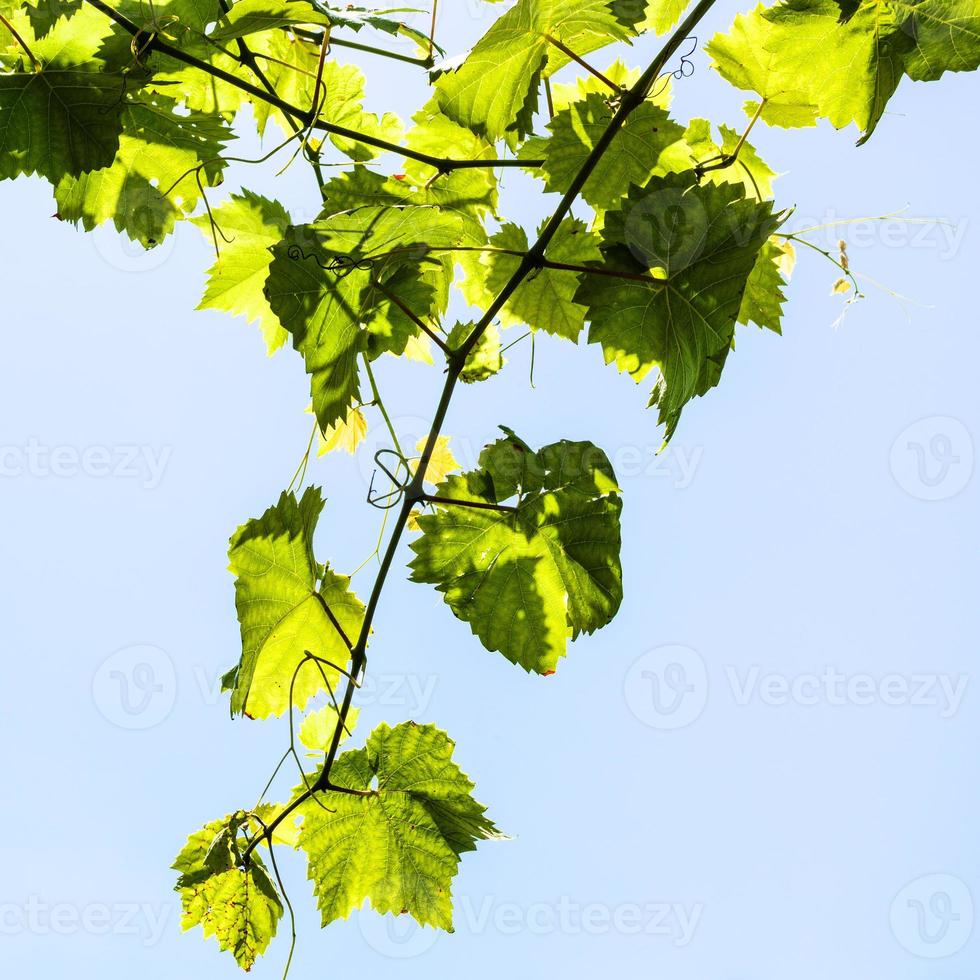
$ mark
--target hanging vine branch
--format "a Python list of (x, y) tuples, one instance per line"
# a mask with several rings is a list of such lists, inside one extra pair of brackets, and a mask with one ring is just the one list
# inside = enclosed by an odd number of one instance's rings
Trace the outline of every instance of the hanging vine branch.
[[(7, 6), (0, 28), (0, 180), (33, 173), (51, 181), (60, 217), (89, 229), (109, 221), (149, 249), (190, 219), (212, 238), (217, 255), (201, 305), (257, 320), (271, 354), (289, 341), (306, 366), (315, 426), (292, 480), (273, 505), (235, 530), (228, 546), (242, 640), (237, 664), (222, 678), (234, 717), (287, 719), (289, 743), (253, 808), (235, 810), (191, 835), (175, 862), (186, 928), (199, 924), (249, 970), (289, 913), (292, 958), (297, 925), (275, 854), (284, 845), (305, 852), (324, 926), (367, 901), (381, 914), (410, 914), (423, 925), (452, 929), (451, 885), (464, 852), (500, 835), (459, 766), (449, 736), (428, 723), (380, 724), (353, 749), (343, 744), (359, 737), (355, 693), (364, 681), (377, 612), (406, 535), (412, 532), (410, 578), (434, 587), (485, 648), (538, 676), (554, 674), (571, 643), (608, 625), (622, 604), (621, 489), (605, 452), (588, 442), (563, 439), (535, 450), (509, 427), (462, 473), (443, 431), (458, 385), (484, 382), (504, 369), (504, 353), (530, 337), (533, 369), (537, 334), (598, 345), (605, 361), (638, 380), (655, 376), (650, 401), (670, 440), (688, 403), (718, 385), (739, 325), (779, 331), (797, 243), (833, 263), (837, 292), (859, 291), (844, 240), (835, 254), (782, 227), (790, 212), (774, 208), (773, 173), (748, 141), (757, 125), (797, 128), (822, 119), (872, 135), (897, 84), (980, 67), (980, 7), (939, 28), (909, 5), (885, 26), (875, 17), (840, 18), (834, 5), (778, 3), (742, 16), (705, 46), (719, 76), (757, 98), (738, 127), (674, 121), (665, 89), (694, 71), (698, 30), (715, 6), (714, 0), (679, 5), (517, 1), (462, 58), (434, 70), (438, 8), (433, 1), (428, 32), (415, 31), (385, 12), (296, 0), (161, 0), (145, 10), (99, 0)], [(374, 580), (363, 603), (346, 575), (321, 558), (314, 538), (325, 500), (307, 480), (314, 445), (358, 451), (370, 412), (378, 412), (391, 443), (377, 450), (367, 502), (385, 513), (374, 550), (357, 571), (378, 559)], [(297, 224), (280, 203), (244, 189), (215, 205), (209, 199), (232, 161), (260, 165), (294, 142), (314, 170), (321, 198), (315, 219)], [(381, 396), (374, 363), (384, 354), (441, 362), (444, 373), (428, 432), (416, 447), (406, 444)], [(334, 48), (431, 69), (431, 90), (412, 124), (366, 111), (364, 76), (338, 60)], [(559, 196), (535, 235), (502, 214), (498, 173), (506, 168)], [(258, 159), (229, 154), (241, 106), (250, 105), (259, 135), (275, 122), (286, 138)], [(641, 43), (659, 31), (658, 51), (643, 70), (594, 67), (597, 51)], [(454, 288), (478, 317), (448, 326)], [(299, 779), (278, 804), (264, 801), (293, 764)], [(404, 174), (370, 169), (380, 153), (398, 154)], [(389, 50), (393, 35), (415, 38), (416, 56)], [(572, 85), (559, 85), (554, 73), (580, 70)], [(879, 53), (883, 45), (894, 53), (885, 79)], [(522, 336), (504, 344), (500, 330), (514, 325)]]

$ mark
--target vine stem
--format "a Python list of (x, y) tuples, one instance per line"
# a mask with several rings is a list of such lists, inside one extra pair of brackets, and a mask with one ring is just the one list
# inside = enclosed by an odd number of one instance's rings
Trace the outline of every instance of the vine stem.
[(622, 90), (620, 86), (613, 82), (605, 75), (568, 47), (563, 43), (549, 34), (544, 34), (544, 39), (611, 89), (614, 93), (618, 93)]
[(437, 24), (438, 10), (438, 0), (432, 0), (431, 24), (428, 42), (428, 61), (431, 66), (433, 60), (435, 45), (435, 36)]
[(29, 57), (32, 67), (35, 71), (39, 70), (39, 63), (29, 46), (20, 34), (4, 16), (0, 13), (0, 23), (7, 29), (14, 39)]
[[(187, 53), (154, 35), (150, 36), (141, 50), (141, 54), (155, 50), (201, 71), (277, 108), (287, 115), (301, 120), (309, 127), (415, 160), (434, 168), (440, 173), (448, 173), (454, 170), (505, 167), (533, 168), (543, 166), (544, 160), (490, 159), (460, 160), (433, 156), (351, 129), (320, 120), (315, 111), (305, 110), (231, 73)], [(107, 16), (134, 38), (142, 38), (146, 32), (122, 14), (101, 0), (84, 1)]]
[[(363, 621), (351, 655), (351, 676), (357, 680), (365, 668), (367, 643), (383, 589), (414, 505), (425, 498), (424, 485), (426, 472), (437, 445), (466, 358), (510, 297), (530, 273), (541, 267), (545, 251), (591, 175), (631, 113), (643, 103), (667, 64), (696, 26), (715, 4), (716, 0), (700, 0), (671, 36), (654, 60), (620, 102), (618, 109), (531, 249), (522, 259), (518, 268), (476, 325), (463, 345), (447, 358), (447, 375), (417, 468), (405, 491), (396, 522), (380, 562), (380, 566), (367, 602)], [(341, 722), (335, 729), (320, 775), (310, 791), (301, 793), (283, 808), (270, 823), (265, 836), (271, 835), (279, 825), (317, 792), (327, 790), (352, 791), (330, 783), (330, 773), (340, 745), (342, 729), (351, 708), (355, 685), (350, 679), (346, 686), (340, 714)], [(241, 856), (244, 863), (261, 838), (256, 837)]]
[(855, 299), (864, 298), (858, 282), (852, 270), (833, 256), (829, 250), (824, 249), (802, 237), (798, 233), (786, 234), (776, 233), (776, 237), (780, 237), (787, 241), (798, 243), (820, 254), (838, 269), (850, 280), (855, 292)]
[[(387, 50), (374, 46), (360, 43), (341, 38), (329, 37), (330, 46), (340, 46), (383, 57), (427, 69), (431, 68), (434, 62), (432, 58), (419, 58)], [(323, 35), (313, 31), (307, 31), (293, 27), (291, 32), (304, 39), (318, 43), (322, 41)]]
[(715, 158), (713, 162), (706, 162), (695, 167), (695, 171), (700, 177), (709, 172), (725, 169), (738, 162), (739, 155), (752, 131), (762, 114), (768, 102), (768, 98), (763, 98), (758, 105), (754, 114), (730, 154), (723, 154)]
[(371, 389), (374, 404), (379, 410), (390, 435), (395, 449), (400, 457), (404, 457), (395, 428), (382, 399), (371, 364), (370, 359), (365, 352), (363, 360)]
[(406, 304), (399, 296), (390, 290), (379, 280), (375, 279), (372, 284), (393, 303), (446, 354), (451, 353), (450, 349), (440, 336), (416, 314)]

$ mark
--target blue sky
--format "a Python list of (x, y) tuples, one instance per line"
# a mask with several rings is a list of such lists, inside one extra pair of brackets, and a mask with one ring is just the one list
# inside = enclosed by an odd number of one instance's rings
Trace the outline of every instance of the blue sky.
[[(980, 149), (970, 115), (976, 79), (951, 75), (935, 86), (903, 86), (870, 144), (856, 150), (856, 132), (756, 130), (753, 141), (779, 172), (778, 203), (796, 206), (795, 227), (904, 210), (904, 217), (845, 228), (853, 268), (915, 301), (901, 301), (871, 286), (839, 326), (834, 269), (816, 254), (800, 254), (782, 337), (745, 328), (718, 389), (689, 407), (665, 455), (646, 392), (604, 366), (598, 348), (539, 341), (532, 389), (527, 344), (515, 346), (502, 376), (460, 392), (446, 425), (463, 463), (505, 423), (535, 446), (563, 437), (591, 439), (611, 455), (624, 491), (624, 608), (610, 627), (573, 645), (556, 677), (531, 678), (481, 647), (428, 587), (407, 583), (402, 552), (378, 616), (360, 728), (411, 717), (444, 727), (498, 824), (514, 837), (466, 856), (455, 886), (457, 934), (435, 936), (363, 912), (320, 933), (301, 860), (283, 858), (301, 930), (294, 975), (355, 970), (405, 977), (591, 976), (620, 970), (672, 980), (926, 980), (967, 980), (980, 964), (972, 901), (980, 899), (975, 680), (978, 510), (974, 452), (980, 421), (976, 392), (978, 205), (969, 165)], [(48, 186), (27, 179), (0, 185), (6, 222), (4, 355), (0, 358), (0, 493), (7, 518), (0, 548), (7, 676), (0, 720), (8, 803), (0, 856), (0, 949), (11, 976), (232, 977), (238, 970), (211, 942), (180, 934), (169, 864), (188, 831), (255, 798), (281, 751), (284, 732), (273, 725), (230, 721), (216, 679), (239, 655), (231, 578), (225, 570), (228, 534), (274, 501), (292, 474), (309, 437), (308, 388), (299, 357), (289, 350), (267, 360), (257, 329), (215, 313), (194, 313), (211, 255), (193, 226), (145, 256), (106, 229), (87, 236), (55, 220)], [(364, 505), (368, 465), (336, 455), (310, 468), (328, 499), (316, 546), (337, 568), (355, 568), (373, 549), (379, 514)], [(386, 360), (378, 377), (401, 432), (421, 436), (441, 383), (438, 369)], [(675, 115), (741, 125), (742, 94), (729, 89), (698, 54), (696, 75), (676, 85)], [(316, 189), (299, 163), (275, 181), (269, 169), (232, 168), (226, 183), (277, 196), (297, 214), (309, 214)], [(410, 114), (423, 98), (422, 78), (372, 60), (369, 107)], [(554, 202), (526, 177), (507, 174), (502, 210), (532, 227)], [(473, 42), (495, 9), (470, 3), (445, 11), (440, 37), (453, 53)], [(253, 974), (279, 977), (287, 948), (280, 938)], [(719, 4), (701, 39), (726, 26), (741, 4)], [(647, 37), (626, 58), (647, 62), (658, 42)], [(830, 248), (839, 231), (813, 236)]]

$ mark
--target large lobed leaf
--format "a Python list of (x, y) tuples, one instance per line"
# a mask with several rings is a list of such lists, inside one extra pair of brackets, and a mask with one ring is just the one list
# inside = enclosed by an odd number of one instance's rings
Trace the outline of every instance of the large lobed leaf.
[(568, 57), (548, 39), (552, 37), (581, 56), (611, 43), (628, 39), (635, 31), (612, 10), (608, 0), (519, 0), (516, 6), (502, 16), (470, 52), (461, 66), (441, 74), (436, 85), (437, 102), (447, 116), (495, 141), (506, 136), (513, 140), (522, 138), (529, 132), (532, 118), (537, 109), (538, 89), (542, 78), (568, 63)]
[(589, 342), (601, 344), (606, 360), (640, 381), (656, 368), (660, 371), (650, 403), (657, 406), (669, 440), (688, 401), (717, 384), (732, 342), (744, 294), (761, 248), (779, 223), (770, 203), (745, 199), (743, 186), (725, 183), (699, 185), (692, 173), (653, 178), (643, 187), (632, 186), (622, 208), (608, 213), (601, 236), (606, 271), (620, 272), (625, 278), (586, 274), (575, 299), (589, 308)]
[(347, 642), (356, 639), (365, 609), (349, 588), (349, 580), (316, 563), (313, 553), (313, 535), (324, 504), (319, 488), (310, 487), (298, 501), (293, 493), (283, 493), (276, 505), (238, 529), (231, 539), (229, 553), (230, 569), (236, 577), (235, 595), (242, 640), (242, 656), (238, 666), (229, 677), (232, 712), (259, 718), (282, 714), (292, 706), (301, 708), (328, 683), (335, 688), (340, 671), (323, 663), (304, 663), (307, 652), (344, 669), (350, 656)]
[(871, 136), (904, 75), (914, 80), (936, 80), (947, 71), (972, 71), (980, 67), (980, 4), (975, 0), (786, 0), (770, 8), (758, 7), (752, 14), (738, 16), (729, 34), (715, 37), (707, 47), (720, 73), (735, 86), (755, 92), (764, 100), (763, 117), (777, 126), (811, 125), (817, 115), (828, 119), (838, 129), (855, 122), (863, 132), (861, 143)]
[(338, 214), (330, 214), (309, 225), (290, 228), (283, 241), (274, 247), (266, 291), (271, 307), (293, 339), (293, 345), (303, 356), (311, 379), (312, 407), (323, 430), (345, 416), (352, 401), (360, 398), (357, 357), (368, 351), (372, 357), (389, 349), (400, 354), (419, 328), (389, 294), (393, 294), (418, 317), (438, 316), (445, 307), (453, 266), (446, 253), (459, 246), (484, 244), (479, 225), (465, 214), (432, 206), (366, 206)]
[[(466, 622), (488, 650), (497, 651), (529, 672), (552, 673), (566, 650), (568, 640), (602, 627), (613, 618), (623, 598), (620, 559), (620, 498), (614, 474), (605, 454), (591, 443), (560, 441), (535, 452), (508, 429), (505, 437), (483, 449), (478, 470), (449, 477), (438, 486), (437, 497), (458, 503), (437, 503), (435, 511), (417, 518), (422, 536), (413, 542), (412, 581), (435, 584), (456, 616)], [(512, 511), (492, 509), (513, 499)]]
[(23, 174), (39, 174), (55, 184), (66, 175), (76, 176), (111, 165), (118, 149), (125, 103), (122, 99), (123, 77), (75, 68), (46, 68), (41, 71), (0, 74), (0, 179), (8, 179)]
[(472, 797), (473, 784), (452, 759), (454, 743), (436, 727), (406, 722), (392, 728), (383, 723), (371, 734), (364, 748), (343, 753), (331, 768), (331, 782), (364, 795), (331, 792), (305, 804), (298, 845), (305, 851), (324, 926), (347, 915), (366, 900), (378, 913), (409, 914), (420, 923), (452, 931), (451, 885), (463, 853), (474, 849), (478, 840), (498, 838), (500, 834), (485, 814), (486, 808)]
[(176, 103), (158, 94), (124, 105), (118, 152), (110, 166), (77, 176), (66, 175), (55, 188), (60, 218), (82, 224), (86, 231), (111, 220), (115, 226), (148, 249), (156, 245), (173, 230), (175, 221), (193, 212), (203, 195), (199, 184), (214, 186), (221, 182), (225, 164), (220, 155), (232, 133), (221, 118), (197, 112), (175, 113)]

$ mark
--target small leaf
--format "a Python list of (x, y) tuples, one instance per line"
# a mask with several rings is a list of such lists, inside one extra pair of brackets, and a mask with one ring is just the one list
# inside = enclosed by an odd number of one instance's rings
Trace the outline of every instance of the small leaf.
[[(309, 751), (311, 756), (322, 755), (331, 745), (339, 720), (337, 709), (330, 703), (306, 716), (301, 724), (298, 735), (301, 742)], [(355, 727), (359, 713), (358, 707), (353, 707), (348, 711), (346, 728), (341, 732), (340, 745), (348, 738), (350, 730)]]
[(190, 837), (172, 866), (181, 873), (175, 888), (180, 894), (183, 912), (181, 926), (184, 931), (200, 924), (205, 937), (215, 937), (221, 950), (232, 952), (239, 966), (248, 972), (276, 935), (278, 923), (284, 911), (278, 892), (258, 854), (252, 854), (247, 870), (239, 866), (239, 855), (246, 842), (239, 834), (249, 821), (243, 812), (212, 823)]
[[(220, 253), (208, 272), (208, 284), (197, 309), (219, 309), (259, 324), (270, 355), (284, 345), (288, 335), (271, 308), (263, 290), (272, 258), (269, 249), (282, 239), (290, 223), (289, 215), (280, 203), (243, 189), (241, 194), (232, 194), (228, 200), (213, 210), (213, 218), (224, 237), (218, 236)], [(206, 214), (192, 220), (209, 239), (212, 226)]]
[[(438, 435), (433, 452), (426, 469), (426, 482), (436, 485), (442, 482), (450, 473), (459, 469), (459, 464), (449, 447), (450, 437), (446, 435)], [(416, 449), (419, 453), (423, 452), (428, 439), (424, 437), (416, 444)], [(413, 474), (417, 468), (418, 458), (409, 463)]]
[(792, 269), (792, 262), (788, 260), (786, 246), (792, 244), (771, 237), (760, 251), (752, 271), (747, 281), (737, 321), (744, 325), (754, 322), (758, 326), (780, 334), (787, 276), (783, 269)]
[(37, 173), (56, 185), (65, 175), (76, 176), (110, 166), (119, 148), (123, 112), (128, 105), (120, 98), (124, 83), (123, 77), (76, 69), (47, 68), (43, 71), (0, 74), (0, 144), (5, 150), (0, 156), (0, 180)]
[[(501, 342), (499, 330), (491, 323), (483, 332), (476, 344), (467, 356), (459, 378), (463, 383), (470, 384), (487, 380), (502, 370), (504, 359), (501, 354)], [(473, 322), (457, 323), (447, 338), (447, 345), (454, 350), (458, 349), (471, 334), (475, 326)]]
[(357, 448), (367, 435), (367, 421), (362, 411), (358, 408), (352, 406), (345, 417), (322, 431), (318, 430), (319, 443), (317, 453), (319, 457), (336, 450), (342, 450), (353, 456), (356, 452)]

